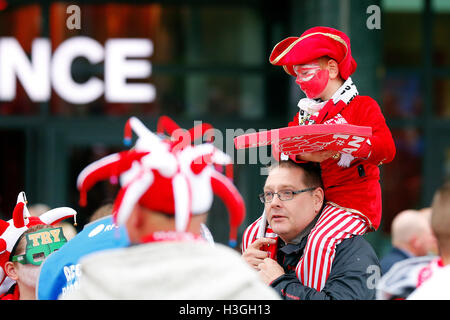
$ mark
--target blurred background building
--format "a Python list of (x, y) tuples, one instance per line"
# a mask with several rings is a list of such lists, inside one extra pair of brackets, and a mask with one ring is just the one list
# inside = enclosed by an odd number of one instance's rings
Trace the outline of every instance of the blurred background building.
[[(361, 94), (373, 96), (379, 103), (393, 133), (398, 153), (393, 162), (382, 167), (383, 217), (381, 230), (367, 236), (379, 255), (387, 250), (391, 219), (403, 209), (428, 207), (434, 191), (450, 173), (450, 0), (225, 0), (169, 0), (113, 1), (97, 0), (68, 2), (62, 1), (0, 0), (0, 214), (3, 219), (9, 219), (19, 191), (25, 190), (31, 203), (45, 203), (51, 206), (69, 205), (80, 212), (80, 227), (99, 206), (113, 199), (117, 190), (107, 182), (98, 184), (88, 195), (88, 208), (79, 208), (76, 177), (87, 164), (112, 152), (123, 150), (122, 134), (125, 121), (132, 115), (139, 117), (150, 129), (156, 129), (157, 118), (163, 114), (169, 115), (185, 128), (193, 127), (194, 121), (208, 122), (225, 134), (227, 129), (270, 129), (286, 125), (296, 112), (296, 105), (301, 93), (293, 78), (288, 77), (281, 68), (270, 65), (268, 59), (273, 46), (287, 36), (298, 36), (308, 28), (319, 25), (335, 27), (347, 33), (351, 37), (353, 55), (359, 66), (352, 77)], [(147, 71), (132, 73), (123, 85), (140, 84), (156, 92), (156, 96), (133, 97), (126, 101), (108, 99), (106, 92), (112, 83), (106, 73), (115, 71), (114, 56), (108, 43), (114, 39), (147, 39), (146, 54), (132, 58), (147, 62)], [(236, 182), (245, 199), (248, 210), (246, 226), (262, 213), (262, 205), (257, 198), (265, 179), (259, 162), (248, 159), (245, 164), (237, 164), (235, 171)], [(224, 206), (217, 199), (208, 223), (216, 239), (225, 243), (228, 233), (227, 216)], [(61, 93), (62, 80), (55, 77), (68, 72), (74, 88), (84, 88), (93, 79), (99, 89), (89, 99), (83, 93), (70, 99)], [(72, 60), (64, 59), (63, 46), (77, 37), (88, 42)], [(51, 61), (39, 52), (35, 39), (44, 39), (51, 50)], [(20, 66), (11, 66), (12, 61), (23, 61), (17, 51), (11, 49), (15, 40), (29, 61)], [(11, 78), (11, 71), (21, 69), (30, 76), (27, 81), (14, 74), (15, 88), (4, 80)], [(68, 7), (75, 3), (80, 11), (79, 28), (69, 28), (77, 22)], [(51, 83), (41, 83), (40, 79), (48, 78), (38, 72), (48, 73)], [(61, 61), (70, 61), (68, 65), (57, 64)], [(231, 151), (235, 159), (240, 153)], [(92, 55), (85, 52), (92, 47)]]

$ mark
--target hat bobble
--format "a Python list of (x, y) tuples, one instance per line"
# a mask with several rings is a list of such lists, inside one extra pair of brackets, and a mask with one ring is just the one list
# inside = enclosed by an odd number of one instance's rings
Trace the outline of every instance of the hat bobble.
[(228, 244), (231, 248), (235, 248), (237, 245), (237, 230), (236, 228), (232, 228), (230, 231), (230, 238), (228, 242)]
[(114, 176), (111, 176), (109, 180), (112, 185), (114, 185), (118, 184), (119, 180), (117, 175), (112, 175)]
[(76, 220), (77, 212), (73, 209), (69, 207), (59, 207), (50, 210), (40, 215), (39, 218), (44, 224), (54, 225), (67, 218), (72, 217), (74, 218), (74, 223), (76, 226)]
[(130, 146), (132, 141), (132, 130), (131, 126), (130, 119), (128, 119), (124, 127), (124, 135), (123, 142), (125, 146)]

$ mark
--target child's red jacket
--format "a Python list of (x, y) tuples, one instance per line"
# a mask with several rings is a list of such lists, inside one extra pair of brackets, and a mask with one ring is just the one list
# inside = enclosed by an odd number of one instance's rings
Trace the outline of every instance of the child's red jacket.
[[(372, 148), (368, 159), (355, 158), (348, 167), (337, 166), (338, 160), (330, 158), (321, 163), (322, 177), (325, 189), (325, 195), (326, 201), (332, 202), (350, 211), (354, 211), (365, 218), (372, 228), (376, 230), (380, 225), (382, 210), (382, 204), (379, 165), (392, 161), (395, 155), (396, 150), (392, 135), (386, 123), (379, 106), (375, 100), (370, 97), (358, 95), (336, 115), (330, 114), (319, 123), (348, 123), (354, 125), (367, 126), (372, 127), (372, 136), (370, 140)], [(289, 126), (299, 125), (299, 116), (298, 112)]]

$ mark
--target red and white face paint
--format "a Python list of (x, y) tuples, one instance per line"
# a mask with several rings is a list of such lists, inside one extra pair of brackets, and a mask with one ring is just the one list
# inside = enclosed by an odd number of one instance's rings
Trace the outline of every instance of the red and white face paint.
[(297, 76), (296, 83), (300, 86), (301, 90), (305, 93), (308, 98), (313, 99), (318, 98), (327, 86), (329, 78), (329, 71), (326, 69), (321, 69), (319, 63), (315, 61), (310, 63), (302, 65), (297, 65), (293, 68)]

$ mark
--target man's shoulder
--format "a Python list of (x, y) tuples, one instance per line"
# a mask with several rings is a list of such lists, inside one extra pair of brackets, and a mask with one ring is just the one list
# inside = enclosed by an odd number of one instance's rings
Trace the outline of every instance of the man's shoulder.
[(369, 242), (362, 236), (355, 236), (344, 240), (336, 246), (335, 258), (331, 270), (326, 286), (325, 290), (332, 290), (338, 299), (359, 299), (370, 300), (375, 299), (376, 289), (376, 282), (379, 278), (380, 270), (378, 259), (375, 252)]
[(340, 256), (349, 257), (353, 257), (356, 259), (360, 259), (362, 258), (367, 261), (374, 263), (379, 264), (378, 258), (372, 246), (363, 236), (359, 235), (360, 236), (356, 236), (346, 239), (344, 239), (341, 243), (337, 245), (336, 250), (336, 260)]
[(360, 248), (365, 248), (368, 250), (373, 250), (373, 249), (370, 243), (365, 239), (364, 235), (357, 235), (350, 238), (346, 239), (343, 240), (340, 245), (344, 247), (350, 247), (355, 249)]

